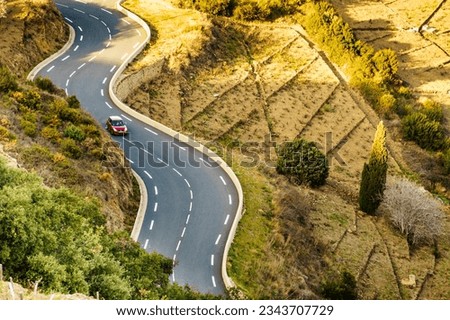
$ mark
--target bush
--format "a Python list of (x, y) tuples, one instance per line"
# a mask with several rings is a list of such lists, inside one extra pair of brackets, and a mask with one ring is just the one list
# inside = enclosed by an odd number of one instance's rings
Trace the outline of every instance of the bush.
[(55, 93), (57, 90), (57, 88), (50, 79), (39, 76), (39, 77), (36, 78), (34, 82), (35, 82), (36, 86), (40, 89), (51, 93)]
[(297, 139), (292, 142), (287, 142), (277, 149), (278, 156), (277, 167), (277, 172), (283, 174), (293, 177), (297, 183), (306, 183), (314, 187), (325, 184), (329, 171), (327, 159), (325, 155), (312, 143), (301, 139)]
[(59, 131), (59, 130), (52, 126), (47, 126), (42, 129), (41, 134), (44, 138), (49, 140), (49, 141), (53, 143), (57, 143), (61, 138), (61, 134)]
[(68, 104), (69, 108), (77, 109), (80, 108), (80, 103), (76, 96), (70, 96), (66, 98), (66, 100)]
[(356, 281), (354, 277), (350, 272), (344, 271), (339, 279), (330, 279), (321, 285), (320, 290), (321, 294), (325, 299), (336, 300), (355, 300), (358, 298), (356, 285)]
[(41, 96), (37, 91), (33, 90), (28, 90), (23, 92), (19, 92), (14, 95), (14, 97), (18, 103), (19, 103), (23, 106), (31, 110), (38, 110), (42, 107), (41, 100)]
[(426, 115), (428, 119), (441, 123), (442, 122), (444, 118), (443, 109), (442, 105), (432, 100), (428, 99), (422, 104), (424, 106), (419, 110)]
[(388, 216), (393, 226), (406, 236), (409, 244), (414, 245), (422, 243), (431, 243), (437, 236), (441, 234), (444, 215), (441, 208), (441, 204), (428, 192), (425, 189), (406, 179), (400, 179), (388, 184), (384, 194), (384, 199), (382, 203), (381, 208)]
[(0, 92), (9, 93), (7, 92), (18, 90), (18, 85), (16, 79), (10, 72), (6, 67), (0, 66)]
[(411, 114), (406, 116), (402, 121), (402, 129), (404, 138), (415, 142), (421, 147), (425, 149), (434, 151), (439, 150), (445, 147), (446, 143), (446, 138), (444, 130), (442, 126), (439, 122), (429, 119), (427, 115), (421, 112), (416, 111)]
[(64, 131), (64, 136), (72, 139), (79, 142), (83, 141), (86, 137), (86, 136), (82, 129), (79, 127), (72, 124), (70, 124)]
[(76, 141), (70, 138), (66, 138), (62, 140), (61, 144), (61, 148), (64, 155), (70, 158), (74, 159), (78, 159), (82, 156), (82, 152), (81, 148), (77, 145)]
[(20, 120), (20, 125), (26, 135), (30, 137), (36, 137), (37, 135), (37, 128), (36, 124), (30, 121), (23, 119)]

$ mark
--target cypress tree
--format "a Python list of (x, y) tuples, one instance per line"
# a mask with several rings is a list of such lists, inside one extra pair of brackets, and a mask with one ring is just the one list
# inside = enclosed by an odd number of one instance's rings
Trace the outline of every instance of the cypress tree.
[(377, 127), (370, 155), (369, 162), (364, 164), (360, 186), (359, 201), (360, 209), (365, 212), (372, 215), (374, 215), (381, 202), (386, 183), (388, 154), (386, 146), (386, 131), (382, 120)]

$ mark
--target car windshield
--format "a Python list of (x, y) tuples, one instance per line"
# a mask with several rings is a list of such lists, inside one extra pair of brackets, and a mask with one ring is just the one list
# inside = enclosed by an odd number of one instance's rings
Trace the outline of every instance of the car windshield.
[(122, 120), (112, 120), (111, 122), (113, 126), (124, 126), (124, 124)]

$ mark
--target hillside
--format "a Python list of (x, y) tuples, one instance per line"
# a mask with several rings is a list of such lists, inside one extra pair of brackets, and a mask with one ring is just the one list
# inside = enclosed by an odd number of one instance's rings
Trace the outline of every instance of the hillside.
[[(12, 1), (7, 3), (7, 16), (0, 19), (0, 66), (3, 70), (2, 75), (11, 74), (18, 80), (20, 92), (2, 95), (0, 103), (0, 113), (2, 136), (2, 142), (5, 151), (17, 158), (20, 166), (35, 172), (42, 176), (47, 185), (55, 187), (66, 186), (88, 196), (94, 196), (102, 202), (102, 211), (107, 218), (109, 231), (126, 229), (131, 230), (139, 203), (139, 194), (138, 187), (130, 170), (121, 166), (123, 156), (121, 150), (114, 146), (103, 148), (110, 140), (108, 135), (101, 130), (99, 124), (79, 108), (76, 99), (64, 101), (65, 97), (64, 92), (58, 90), (52, 86), (41, 83), (43, 90), (35, 86), (24, 83), (25, 77), (34, 66), (59, 49), (68, 38), (68, 30), (53, 1)], [(88, 136), (81, 140), (67, 139), (65, 132), (71, 124), (85, 129)], [(80, 148), (78, 156), (66, 150), (75, 142)], [(59, 114), (53, 120), (49, 119), (46, 113), (58, 109)], [(104, 166), (108, 161), (110, 166)]]
[[(321, 285), (348, 271), (355, 277), (360, 299), (387, 299), (446, 298), (448, 256), (444, 253), (450, 242), (443, 236), (439, 246), (440, 257), (437, 263), (433, 247), (425, 246), (411, 253), (406, 240), (390, 226), (386, 219), (369, 217), (358, 210), (357, 202), (360, 174), (369, 154), (376, 125), (380, 119), (363, 97), (348, 85), (347, 78), (311, 40), (300, 24), (287, 19), (270, 22), (247, 22), (204, 14), (192, 9), (181, 9), (169, 1), (127, 0), (124, 5), (145, 19), (152, 26), (153, 38), (152, 45), (130, 68), (117, 87), (120, 97), (137, 110), (167, 125), (194, 136), (218, 152), (232, 165), (244, 188), (246, 213), (241, 221), (229, 260), (230, 274), (240, 290), (249, 297), (263, 299), (319, 298)], [(331, 162), (327, 185), (317, 189), (294, 185), (274, 171), (276, 157), (275, 146), (298, 137), (316, 142)], [(403, 145), (390, 139), (390, 174), (394, 176), (409, 171), (402, 156)], [(411, 273), (417, 279), (412, 286), (406, 281)], [(435, 290), (422, 290), (429, 285)]]

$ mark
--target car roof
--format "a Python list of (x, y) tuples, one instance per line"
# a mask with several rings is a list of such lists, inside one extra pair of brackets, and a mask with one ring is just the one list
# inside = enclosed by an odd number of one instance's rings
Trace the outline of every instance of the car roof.
[(123, 119), (119, 116), (110, 116), (109, 119), (113, 121), (118, 121)]

